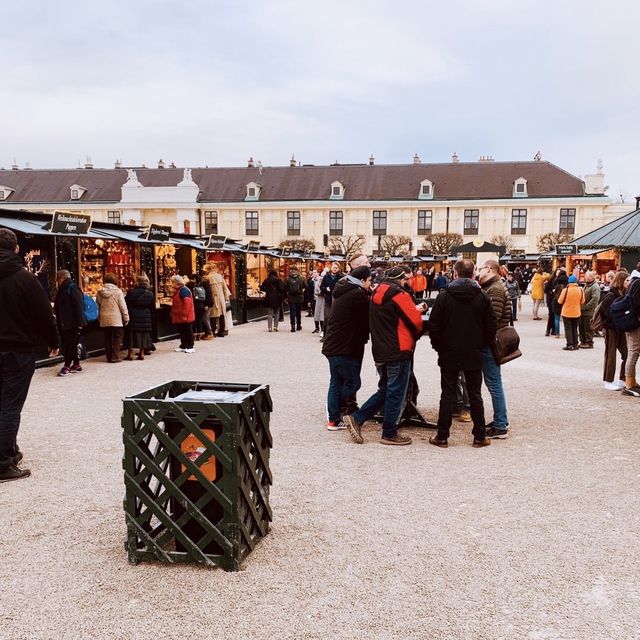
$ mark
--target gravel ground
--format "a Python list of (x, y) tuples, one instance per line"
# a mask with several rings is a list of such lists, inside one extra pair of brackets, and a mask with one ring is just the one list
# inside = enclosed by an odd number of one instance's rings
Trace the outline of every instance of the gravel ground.
[[(375, 426), (366, 427), (364, 446), (353, 445), (346, 432), (326, 432), (324, 407), (328, 370), (310, 320), (305, 318), (303, 333), (267, 333), (265, 322), (236, 327), (226, 339), (198, 344), (195, 355), (173, 354), (174, 342), (161, 344), (158, 351), (144, 362), (125, 362), (115, 367), (96, 359), (86, 362), (86, 372), (59, 380), (52, 368), (36, 372), (19, 437), (32, 478), (0, 486), (0, 635), (2, 639), (290, 638), (569, 639), (638, 638), (639, 580), (638, 401), (601, 388), (602, 339), (593, 351), (562, 352), (563, 341), (544, 337), (544, 323), (531, 321), (527, 303), (524, 316), (518, 324), (525, 356), (503, 367), (512, 436), (485, 449), (472, 449), (470, 425), (456, 423), (447, 451), (428, 445), (429, 432), (412, 428), (413, 447), (380, 447)], [(269, 383), (274, 401), (272, 469), (275, 481), (271, 495), (274, 517), (272, 531), (245, 561), (241, 572), (146, 563), (130, 567), (124, 549), (121, 397), (167, 380), (180, 379)], [(419, 403), (428, 418), (434, 419), (439, 390), (435, 355), (426, 339), (418, 344), (415, 369), (422, 390)], [(362, 401), (376, 387), (375, 374), (369, 354), (363, 367)]]

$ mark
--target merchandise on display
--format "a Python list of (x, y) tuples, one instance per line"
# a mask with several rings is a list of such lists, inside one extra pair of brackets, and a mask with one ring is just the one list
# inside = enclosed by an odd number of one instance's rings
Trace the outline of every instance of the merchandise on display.
[(175, 246), (167, 244), (156, 247), (157, 270), (158, 282), (157, 301), (161, 304), (172, 304), (173, 288), (171, 282), (171, 277), (177, 274), (177, 265), (175, 256), (176, 252)]
[(118, 280), (120, 288), (126, 291), (134, 286), (135, 280), (135, 248), (126, 243), (119, 241), (106, 240), (80, 239), (81, 264), (80, 268), (84, 292), (94, 297), (104, 284), (104, 274), (109, 273), (114, 273)]

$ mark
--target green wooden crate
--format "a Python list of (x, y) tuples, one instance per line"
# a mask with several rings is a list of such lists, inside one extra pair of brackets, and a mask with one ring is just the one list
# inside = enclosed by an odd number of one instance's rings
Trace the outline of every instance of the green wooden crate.
[(185, 381), (172, 381), (124, 399), (122, 420), (124, 449), (123, 463), (125, 482), (124, 510), (126, 514), (127, 538), (125, 545), (131, 563), (136, 564), (142, 560), (157, 560), (170, 563), (195, 562), (208, 566), (221, 566), (226, 570), (235, 571), (261, 538), (268, 533), (272, 515), (269, 503), (269, 489), (272, 482), (269, 459), (272, 442), (269, 426), (272, 405), (268, 385)]

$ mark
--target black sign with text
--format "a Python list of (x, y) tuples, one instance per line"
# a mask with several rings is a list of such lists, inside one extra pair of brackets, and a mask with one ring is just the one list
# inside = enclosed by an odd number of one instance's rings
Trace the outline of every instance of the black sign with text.
[(206, 248), (210, 250), (222, 250), (226, 241), (226, 236), (218, 235), (210, 235), (207, 243)]
[(555, 248), (556, 248), (556, 254), (558, 255), (567, 256), (577, 254), (577, 245), (573, 244), (557, 244)]
[(250, 253), (254, 253), (260, 250), (260, 245), (261, 244), (259, 240), (250, 240), (247, 245), (246, 251)]
[(52, 233), (82, 235), (86, 235), (89, 231), (91, 227), (91, 216), (87, 214), (57, 211), (54, 213), (50, 229)]
[(170, 240), (171, 226), (166, 226), (151, 224), (147, 233), (146, 239), (149, 241), (162, 242), (169, 242)]
[(283, 246), (281, 252), (281, 257), (286, 257), (290, 256), (292, 251), (292, 247), (290, 246)]
[(526, 255), (526, 250), (524, 249), (515, 249), (515, 248), (510, 250), (510, 257), (514, 258), (515, 257), (525, 257)]

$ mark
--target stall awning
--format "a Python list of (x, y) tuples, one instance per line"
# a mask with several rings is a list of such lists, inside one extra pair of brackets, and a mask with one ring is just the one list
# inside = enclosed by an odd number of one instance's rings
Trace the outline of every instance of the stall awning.
[[(593, 249), (595, 248), (587, 249), (580, 249), (574, 254), (570, 254), (573, 256), (591, 256), (609, 251), (613, 248), (608, 246), (607, 248), (603, 248)], [(559, 254), (554, 251), (543, 254), (542, 253), (542, 257), (572, 257), (565, 254)]]
[(92, 230), (102, 238), (113, 239), (134, 243), (140, 243), (161, 245), (163, 243), (156, 241), (147, 241), (145, 233), (137, 229), (128, 230), (120, 229), (107, 229), (95, 228)]
[(35, 222), (32, 222), (19, 219), (0, 217), (0, 228), (6, 228), (27, 235), (40, 235), (51, 236), (50, 231), (43, 229), (41, 225)]

